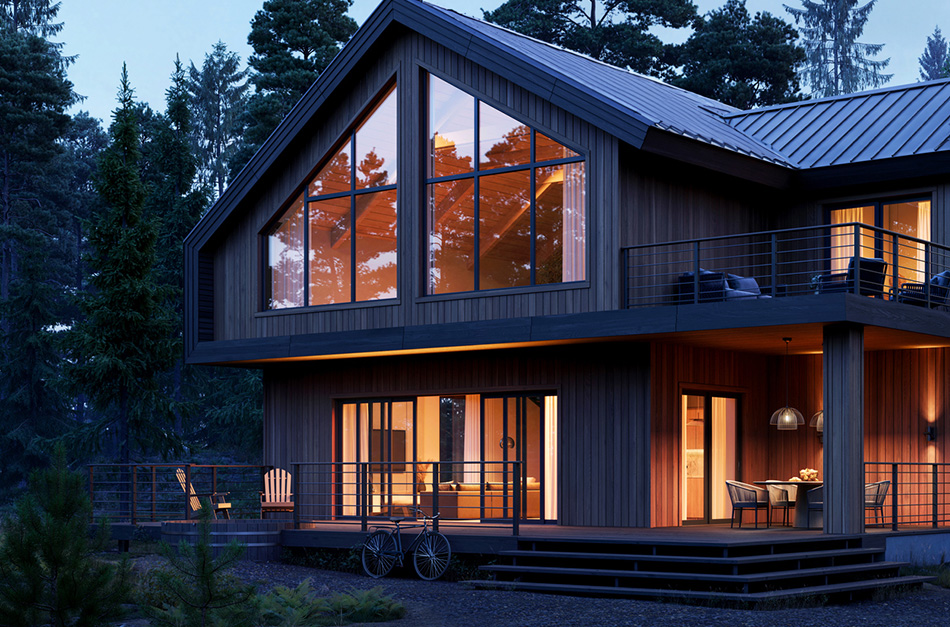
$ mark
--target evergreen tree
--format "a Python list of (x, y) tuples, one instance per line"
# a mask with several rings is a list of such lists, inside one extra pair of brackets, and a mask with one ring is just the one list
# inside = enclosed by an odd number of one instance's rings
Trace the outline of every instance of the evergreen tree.
[(690, 0), (653, 0), (646, 2), (637, 0), (509, 0), (493, 11), (482, 12), (486, 20), (535, 38), (583, 53), (593, 58), (642, 73), (658, 76), (669, 67), (665, 59), (670, 50), (651, 30), (657, 26), (680, 28), (688, 26), (696, 17), (696, 8)]
[(155, 376), (171, 366), (174, 360), (173, 315), (166, 305), (168, 296), (156, 284), (153, 267), (155, 263), (156, 226), (142, 214), (147, 192), (140, 175), (141, 161), (139, 129), (133, 95), (124, 65), (117, 107), (110, 131), (112, 144), (101, 157), (95, 183), (104, 206), (89, 228), (90, 253), (87, 258), (90, 288), (83, 295), (80, 305), (84, 317), (75, 323), (70, 333), (71, 373), (75, 387), (89, 396), (100, 417), (77, 434), (92, 446), (100, 444), (99, 438), (114, 427), (120, 463), (130, 463), (132, 448), (165, 452), (176, 447), (174, 438), (167, 428), (170, 417), (168, 401), (159, 392)]
[(219, 41), (214, 46), (212, 53), (206, 56), (200, 72), (192, 63), (189, 74), (188, 87), (194, 114), (193, 151), (198, 160), (199, 183), (209, 188), (217, 198), (222, 194), (228, 181), (227, 163), (238, 146), (241, 134), (240, 119), (246, 104), (249, 86), (246, 69), (240, 69), (240, 57), (235, 53), (228, 51), (226, 45)]
[(95, 556), (108, 540), (108, 527), (102, 525), (98, 536), (91, 541), (88, 531), (92, 510), (83, 476), (68, 470), (63, 449), (59, 446), (52, 467), (32, 473), (30, 480), (30, 493), (20, 500), (13, 515), (4, 522), (0, 536), (0, 625), (23, 627), (39, 625), (97, 627), (117, 615), (129, 593), (129, 574), (127, 561), (117, 565), (99, 560)]
[(742, 109), (783, 103), (800, 99), (797, 67), (805, 60), (804, 50), (796, 44), (798, 34), (789, 24), (767, 13), (757, 13), (753, 21), (746, 8), (744, 0), (728, 0), (723, 7), (711, 12), (703, 19), (696, 21), (694, 34), (679, 48), (680, 64), (683, 68), (683, 75), (670, 81), (680, 87)]
[(241, 169), (272, 132), (357, 29), (357, 23), (346, 14), (353, 0), (266, 0), (253, 19), (248, 40), (254, 51), (249, 60), (255, 92), (249, 99), (244, 122), (243, 145), (231, 158), (229, 166), (232, 177)]
[[(12, 31), (28, 33), (43, 38), (47, 38), (58, 33), (62, 30), (63, 24), (54, 22), (57, 16), (61, 3), (48, 0), (0, 0), (0, 28)], [(55, 44), (57, 51), (62, 45)]]
[(876, 0), (870, 0), (863, 6), (858, 6), (858, 0), (802, 0), (802, 8), (784, 7), (793, 15), (796, 24), (801, 24), (801, 32), (806, 53), (804, 80), (811, 88), (813, 94), (822, 97), (853, 93), (869, 87), (877, 87), (886, 83), (893, 75), (880, 73), (889, 63), (889, 59), (877, 60), (871, 59), (882, 51), (884, 44), (866, 44), (859, 41)]
[(920, 80), (925, 81), (936, 80), (950, 76), (948, 61), (948, 46), (947, 41), (942, 35), (939, 26), (935, 28), (933, 35), (928, 36), (926, 47), (923, 53), (919, 58), (920, 68)]

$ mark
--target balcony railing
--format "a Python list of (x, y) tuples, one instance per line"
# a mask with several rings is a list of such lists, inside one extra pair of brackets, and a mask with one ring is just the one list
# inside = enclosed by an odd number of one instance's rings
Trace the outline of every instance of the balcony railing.
[(294, 521), (296, 529), (319, 521), (358, 524), (365, 531), (375, 521), (384, 521), (393, 516), (414, 517), (419, 510), (442, 521), (493, 526), (511, 527), (513, 535), (519, 535), (519, 522), (527, 517), (538, 519), (544, 509), (544, 494), (539, 483), (514, 480), (521, 475), (522, 462), (516, 461), (444, 462), (357, 462), (292, 463), (295, 499)]
[(903, 234), (858, 223), (846, 223), (633, 246), (622, 249), (624, 273), (624, 305), (630, 308), (844, 292), (850, 292), (932, 308), (946, 305), (948, 292), (944, 282), (950, 282), (950, 248)]
[(866, 503), (866, 526), (888, 527), (893, 530), (903, 529), (907, 530), (945, 527), (950, 526), (950, 463), (927, 463), (865, 462), (866, 483), (870, 484), (885, 481), (889, 482), (880, 510), (876, 511)]

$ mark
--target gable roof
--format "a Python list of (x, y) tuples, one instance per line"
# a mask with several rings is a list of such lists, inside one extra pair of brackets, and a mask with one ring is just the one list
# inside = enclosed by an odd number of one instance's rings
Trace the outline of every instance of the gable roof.
[(823, 99), (734, 113), (727, 116), (735, 129), (770, 146), (776, 151), (784, 155), (799, 168), (806, 169), (919, 155), (950, 150), (950, 78)]

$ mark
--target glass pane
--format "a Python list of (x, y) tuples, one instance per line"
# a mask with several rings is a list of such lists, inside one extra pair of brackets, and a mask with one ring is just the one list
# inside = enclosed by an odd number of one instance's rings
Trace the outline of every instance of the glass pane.
[(310, 203), (310, 305), (351, 302), (351, 244), (350, 207), (351, 197), (346, 197)]
[(428, 173), (430, 177), (446, 176), (472, 171), (474, 160), (474, 98), (431, 74), (429, 80), (429, 136)]
[(351, 184), (350, 143), (348, 140), (319, 172), (311, 182), (309, 188), (309, 195), (314, 196), (350, 191)]
[(356, 231), (356, 300), (361, 301), (393, 298), (397, 296), (397, 228), (396, 190), (389, 191), (357, 195), (355, 199)]
[(434, 294), (475, 290), (474, 273), (474, 178), (428, 185), (428, 294)]
[(736, 430), (737, 400), (733, 398), (715, 397), (711, 397), (711, 413), (710, 472), (711, 517), (715, 520), (729, 519), (732, 513), (730, 500), (725, 485), (725, 480), (735, 480), (736, 456)]
[[(854, 255), (854, 237), (857, 227), (847, 227), (833, 228), (831, 232), (831, 272), (836, 273), (847, 272), (850, 260)], [(868, 206), (831, 210), (831, 224), (859, 223), (875, 226), (874, 205)], [(870, 258), (875, 257), (875, 240), (873, 231), (860, 229), (860, 256)]]
[[(907, 237), (930, 241), (931, 204), (929, 200), (889, 204), (883, 206), (883, 227)], [(898, 284), (927, 282), (925, 263), (925, 243), (899, 237), (897, 241), (898, 260), (892, 260), (893, 241), (884, 241), (884, 257), (888, 264), (888, 268), (896, 267), (898, 274)]]
[(481, 177), (479, 196), (479, 289), (488, 289), (530, 285), (530, 254), (531, 244), (529, 186), (529, 171), (515, 172)]
[(268, 309), (277, 309), (304, 306), (305, 263), (304, 246), (304, 200), (302, 194), (283, 215), (267, 236), (268, 274), (268, 284), (267, 305)]
[(535, 135), (536, 139), (535, 156), (536, 161), (542, 161), (566, 158), (579, 157), (580, 155), (574, 151), (538, 132)]
[(705, 419), (704, 396), (684, 395), (682, 399), (683, 414), (682, 447), (682, 520), (705, 520)]
[(357, 189), (361, 189), (395, 184), (397, 171), (397, 101), (395, 85), (383, 100), (376, 107), (357, 130), (355, 138)]
[(480, 169), (488, 169), (523, 164), (530, 162), (530, 128), (485, 103), (479, 102), (479, 125)]
[(585, 276), (586, 259), (584, 177), (584, 163), (560, 165), (536, 169), (536, 284), (544, 284), (583, 280)]

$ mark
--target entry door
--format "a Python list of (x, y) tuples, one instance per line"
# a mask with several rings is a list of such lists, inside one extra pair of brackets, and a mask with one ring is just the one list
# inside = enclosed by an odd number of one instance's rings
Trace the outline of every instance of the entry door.
[(737, 419), (739, 407), (739, 398), (707, 392), (682, 394), (682, 451), (681, 486), (683, 521), (690, 523), (706, 523), (730, 519), (731, 507), (724, 481), (736, 478), (737, 454)]
[(521, 495), (521, 517), (538, 519), (545, 510), (545, 458), (544, 454), (545, 396), (519, 396), (482, 397), (482, 459), (485, 463), (486, 485), (496, 485), (501, 488), (489, 490), (491, 497), (486, 499), (484, 518), (508, 518), (512, 517), (513, 499), (512, 485), (515, 479), (512, 465), (492, 462), (504, 462), (521, 461), (519, 473), (523, 488)]

